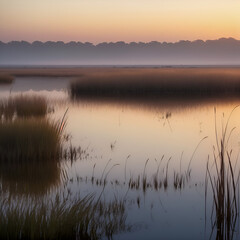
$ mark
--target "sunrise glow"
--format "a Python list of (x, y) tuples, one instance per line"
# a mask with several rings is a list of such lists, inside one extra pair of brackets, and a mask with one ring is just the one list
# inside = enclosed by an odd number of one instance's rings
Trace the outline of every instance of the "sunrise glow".
[(193, 0), (123, 0), (119, 1), (107, 0), (44, 0), (40, 1), (26, 0), (0, 0), (0, 40), (5, 42), (15, 40), (20, 40), (33, 41), (37, 40), (46, 41), (50, 40), (54, 41), (61, 40), (65, 42), (72, 41), (88, 41), (94, 43), (116, 41), (123, 41), (127, 42), (136, 41), (142, 41), (146, 42), (153, 41), (176, 41), (184, 39), (190, 40), (201, 39), (217, 39), (223, 37), (232, 37), (240, 40), (240, 16), (239, 12), (240, 6), (240, 2), (235, 0), (226, 1), (222, 0), (199, 1)]

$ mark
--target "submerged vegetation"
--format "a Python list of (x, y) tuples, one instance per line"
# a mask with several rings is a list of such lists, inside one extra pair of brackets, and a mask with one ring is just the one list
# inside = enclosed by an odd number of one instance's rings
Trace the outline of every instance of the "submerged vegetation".
[(10, 75), (4, 74), (0, 74), (0, 84), (10, 84), (14, 81), (14, 77)]

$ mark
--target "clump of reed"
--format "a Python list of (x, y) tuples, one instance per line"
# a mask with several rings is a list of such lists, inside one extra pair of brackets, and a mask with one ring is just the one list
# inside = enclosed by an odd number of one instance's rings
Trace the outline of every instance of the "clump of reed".
[(6, 121), (7, 120), (12, 119), (15, 113), (17, 117), (25, 118), (32, 117), (43, 117), (46, 115), (47, 111), (47, 102), (45, 98), (40, 96), (27, 96), (22, 95), (14, 97), (8, 99), (7, 101), (0, 103), (0, 116), (4, 117)]
[(205, 194), (205, 198), (207, 198), (208, 181), (210, 182), (213, 198), (213, 210), (214, 214), (212, 214), (212, 229), (217, 229), (216, 239), (233, 239), (237, 220), (237, 216), (239, 215), (239, 196), (237, 196), (237, 190), (239, 187), (239, 172), (237, 175), (233, 166), (232, 159), (232, 151), (227, 150), (227, 145), (233, 129), (229, 132), (229, 136), (227, 136), (227, 130), (231, 114), (230, 115), (225, 127), (224, 126), (222, 132), (222, 136), (220, 140), (216, 131), (217, 151), (216, 153), (214, 147), (214, 162), (213, 166), (215, 169), (215, 171), (209, 167), (209, 160), (207, 164), (206, 175)]
[(182, 175), (184, 174), (174, 172), (174, 181), (173, 185), (174, 183), (174, 188), (177, 189), (181, 189), (185, 186), (185, 182), (186, 180), (185, 175)]
[(61, 148), (61, 154), (60, 152), (61, 159), (66, 160), (68, 160), (72, 162), (79, 160), (87, 159), (89, 158), (89, 154), (85, 148), (84, 150), (81, 146), (75, 147), (70, 144), (68, 147)]
[(65, 119), (66, 113), (61, 121), (54, 121), (45, 117), (47, 110), (47, 104), (45, 98), (32, 96), (21, 96), (12, 97), (0, 104), (0, 178), (4, 188), (5, 188), (10, 192), (27, 194), (30, 193), (43, 193), (59, 183), (60, 179), (60, 169), (59, 162), (63, 157), (63, 143), (64, 139), (63, 134), (66, 122)]
[(201, 101), (208, 99), (239, 98), (240, 88), (240, 72), (232, 70), (210, 69), (185, 69), (177, 68), (175, 69), (160, 69), (156, 71), (142, 70), (128, 71), (117, 71), (95, 74), (83, 77), (71, 83), (70, 88), (70, 94), (73, 99), (82, 98), (86, 98), (97, 99), (101, 98), (106, 99), (124, 99), (129, 100), (133, 99), (143, 100), (170, 99), (195, 99)]
[(44, 97), (36, 96), (26, 96), (20, 95), (22, 96), (17, 96), (12, 100), (14, 104), (16, 109), (16, 113), (18, 117), (42, 117), (46, 115), (47, 111), (47, 103), (45, 98)]
[(4, 74), (0, 74), (0, 84), (10, 84), (14, 81), (14, 77), (10, 75)]
[(125, 231), (131, 228), (125, 224), (126, 216), (124, 203), (117, 200), (107, 203), (101, 201), (97, 202), (94, 202), (94, 195), (89, 195), (83, 198), (70, 199), (69, 195), (63, 197), (59, 194), (51, 201), (43, 201), (40, 199), (22, 199), (15, 201), (6, 197), (1, 198), (0, 203), (0, 221), (1, 225), (0, 230), (0, 238), (3, 239), (91, 239), (96, 240), (104, 238), (112, 239), (113, 235), (121, 231)]
[[(151, 159), (147, 159), (144, 164), (143, 173), (135, 176), (131, 173), (129, 178), (127, 181), (126, 174), (126, 163), (130, 156), (130, 155), (126, 158), (125, 163), (124, 172), (125, 176), (125, 180), (122, 182), (116, 179), (110, 181), (111, 185), (119, 186), (127, 186), (128, 188), (127, 192), (130, 190), (142, 190), (145, 195), (148, 189), (158, 191), (162, 189), (167, 190), (171, 186), (173, 186), (175, 190), (182, 190), (185, 186), (191, 179), (186, 170), (186, 171), (182, 172), (180, 166), (180, 172), (175, 171), (169, 175), (169, 164), (172, 158), (173, 157), (169, 157), (166, 163), (166, 166), (161, 169), (160, 167), (162, 162), (164, 158), (164, 154), (159, 162), (155, 159), (157, 166), (156, 172), (153, 174), (151, 178), (147, 175), (146, 168), (147, 170), (147, 165)], [(112, 159), (110, 159), (107, 163), (103, 171), (101, 178), (95, 178), (94, 174), (96, 166), (96, 162), (95, 165), (94, 163), (91, 177), (85, 176), (87, 177), (77, 177), (77, 182), (83, 181), (87, 182), (91, 182), (92, 186), (94, 184), (97, 186), (104, 186), (109, 183), (106, 179), (108, 174), (111, 169), (120, 164), (114, 164), (107, 173), (105, 177), (104, 176), (106, 170), (108, 166)]]
[(17, 119), (13, 121), (2, 121), (0, 124), (0, 161), (5, 162), (20, 162), (43, 161), (53, 161), (58, 159), (58, 155), (60, 151), (61, 146), (61, 142), (62, 132), (63, 123), (55, 122), (48, 119), (30, 118), (28, 119)]

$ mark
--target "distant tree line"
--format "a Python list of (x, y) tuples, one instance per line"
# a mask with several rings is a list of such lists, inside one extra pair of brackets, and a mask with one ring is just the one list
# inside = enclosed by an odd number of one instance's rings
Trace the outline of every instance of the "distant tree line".
[(15, 64), (82, 64), (86, 65), (91, 64), (99, 64), (116, 65), (120, 64), (125, 65), (129, 64), (133, 65), (137, 64), (170, 65), (191, 65), (195, 64), (204, 65), (210, 64), (214, 65), (221, 64), (229, 64), (236, 65), (240, 64), (240, 41), (232, 38), (222, 38), (217, 40), (210, 40), (204, 41), (200, 40), (192, 41), (181, 41), (173, 43), (152, 41), (147, 43), (141, 42), (136, 42), (126, 43), (122, 41), (113, 43), (114, 42), (104, 42), (95, 45), (89, 42), (71, 42), (65, 43), (61, 41), (56, 42), (48, 41), (47, 42), (35, 41), (31, 43), (24, 41), (13, 41), (6, 43), (0, 41), (0, 65)]

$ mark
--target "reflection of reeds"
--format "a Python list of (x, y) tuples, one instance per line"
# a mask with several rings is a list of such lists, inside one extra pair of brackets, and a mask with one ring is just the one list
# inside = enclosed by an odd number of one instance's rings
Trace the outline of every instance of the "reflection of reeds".
[(109, 203), (102, 202), (102, 201), (95, 203), (92, 195), (83, 198), (71, 199), (69, 196), (61, 198), (58, 194), (50, 204), (39, 199), (32, 200), (28, 199), (23, 199), (23, 201), (14, 202), (13, 200), (6, 198), (2, 198), (0, 201), (0, 220), (1, 224), (0, 231), (0, 238), (3, 239), (99, 239), (106, 237), (112, 240), (113, 235), (120, 231), (129, 230), (129, 227), (125, 223), (126, 218), (125, 209), (123, 202), (116, 200)]
[(47, 192), (53, 188), (59, 185), (60, 181), (61, 170), (59, 164), (55, 161), (44, 161), (40, 163), (33, 161), (31, 162), (12, 163), (4, 162), (0, 162), (0, 178), (3, 190), (9, 191), (12, 194), (22, 195), (23, 194), (27, 195), (32, 194), (36, 195), (43, 194)]
[(0, 84), (11, 84), (12, 83), (14, 79), (11, 75), (1, 74), (0, 77)]

